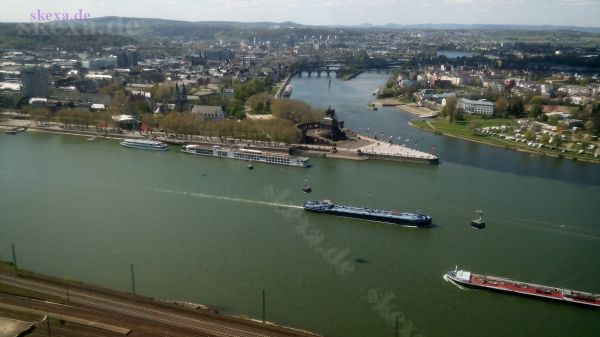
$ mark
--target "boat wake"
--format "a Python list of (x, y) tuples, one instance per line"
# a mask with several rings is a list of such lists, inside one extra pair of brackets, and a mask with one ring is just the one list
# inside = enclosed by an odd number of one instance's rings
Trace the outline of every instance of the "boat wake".
[(462, 290), (468, 290), (468, 289), (451, 280), (445, 273), (443, 276), (443, 279), (447, 282), (451, 283), (457, 287)]
[(163, 193), (167, 193), (187, 196), (218, 200), (223, 200), (225, 201), (236, 202), (254, 204), (267, 206), (274, 207), (281, 207), (297, 209), (303, 209), (303, 206), (292, 205), (265, 201), (246, 199), (215, 195), (183, 191), (172, 190), (164, 189), (149, 189), (150, 191)]

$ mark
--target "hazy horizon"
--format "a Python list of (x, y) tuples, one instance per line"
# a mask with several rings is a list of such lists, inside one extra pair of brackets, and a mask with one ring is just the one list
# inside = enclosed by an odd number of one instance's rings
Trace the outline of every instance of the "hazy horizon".
[(5, 8), (0, 16), (1, 22), (34, 22), (32, 15), (39, 10), (44, 13), (67, 13), (72, 14), (79, 11), (89, 14), (88, 18), (97, 18), (109, 16), (174, 20), (195, 22), (200, 21), (265, 22), (285, 22), (290, 21), (305, 25), (359, 25), (368, 23), (374, 25), (396, 24), (401, 25), (429, 24), (434, 25), (446, 24), (467, 25), (542, 25), (588, 27), (600, 27), (597, 19), (600, 15), (600, 1), (584, 0), (437, 0), (424, 0), (419, 2), (404, 0), (328, 0), (317, 3), (300, 0), (275, 1), (271, 0), (207, 0), (201, 3), (190, 0), (168, 0), (164, 1), (152, 0), (134, 0), (126, 3), (121, 1), (105, 0), (95, 1), (83, 0), (74, 5), (71, 1), (62, 0), (52, 1), (39, 1), (16, 2)]

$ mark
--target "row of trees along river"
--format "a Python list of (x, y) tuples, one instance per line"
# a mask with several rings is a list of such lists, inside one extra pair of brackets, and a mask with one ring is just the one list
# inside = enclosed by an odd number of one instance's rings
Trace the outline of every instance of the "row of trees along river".
[[(282, 142), (288, 144), (298, 142), (298, 131), (295, 126), (296, 123), (318, 121), (324, 117), (323, 111), (313, 109), (311, 106), (301, 101), (284, 99), (277, 99), (263, 94), (250, 99), (254, 107), (250, 109), (249, 113), (258, 112), (265, 114), (272, 114), (272, 118), (259, 120), (244, 118), (245, 119), (227, 118), (221, 121), (212, 121), (188, 112), (170, 112), (164, 115), (149, 113), (141, 113), (137, 115), (143, 130), (149, 133), (159, 130), (172, 134), (191, 136), (195, 135), (217, 137), (228, 137), (241, 139)], [(107, 132), (118, 128), (118, 123), (112, 117), (117, 113), (113, 111), (96, 112), (77, 109), (63, 109), (54, 114), (48, 109), (32, 109), (30, 112), (31, 118), (38, 126), (47, 126), (51, 123), (61, 123), (64, 128), (102, 132)]]

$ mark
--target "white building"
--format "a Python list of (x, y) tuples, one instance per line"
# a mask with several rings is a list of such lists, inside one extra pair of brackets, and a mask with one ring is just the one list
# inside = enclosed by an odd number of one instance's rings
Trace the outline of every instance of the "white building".
[(112, 80), (112, 76), (111, 75), (92, 73), (90, 73), (86, 75), (85, 78), (94, 79)]
[(104, 104), (94, 103), (96, 104), (91, 104), (90, 109), (93, 110), (98, 111), (102, 111), (106, 110), (106, 108)]
[(457, 110), (461, 111), (461, 112), (469, 114), (489, 116), (493, 116), (495, 108), (495, 104), (491, 102), (483, 100), (475, 101), (463, 98), (462, 98), (457, 101)]

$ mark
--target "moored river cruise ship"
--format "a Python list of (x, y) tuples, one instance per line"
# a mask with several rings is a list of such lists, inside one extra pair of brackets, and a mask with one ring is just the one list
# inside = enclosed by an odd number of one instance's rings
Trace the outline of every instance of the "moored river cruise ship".
[(293, 156), (284, 153), (266, 152), (258, 150), (242, 148), (223, 148), (217, 145), (210, 147), (192, 144), (184, 144), (181, 148), (181, 152), (192, 154), (219, 157), (224, 158), (245, 160), (247, 161), (263, 163), (275, 164), (306, 168), (310, 166), (309, 159), (310, 158)]

